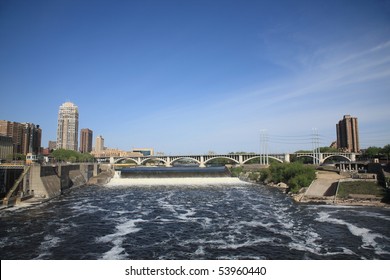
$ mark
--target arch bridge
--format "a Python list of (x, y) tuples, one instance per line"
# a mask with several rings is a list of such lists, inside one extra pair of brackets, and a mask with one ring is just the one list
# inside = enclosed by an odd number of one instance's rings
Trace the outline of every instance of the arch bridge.
[(227, 159), (239, 165), (243, 165), (252, 160), (258, 159), (260, 163), (267, 164), (269, 159), (273, 159), (280, 162), (290, 162), (291, 155), (295, 155), (297, 158), (304, 157), (309, 157), (313, 158), (313, 162), (322, 163), (327, 159), (334, 157), (341, 157), (348, 161), (356, 161), (356, 154), (352, 153), (285, 153), (283, 154), (240, 154), (196, 155), (180, 155), (158, 156), (127, 157), (110, 157), (109, 160), (111, 164), (117, 164), (125, 160), (134, 162), (135, 165), (140, 166), (145, 165), (149, 161), (158, 161), (167, 167), (172, 167), (177, 161), (186, 160), (199, 164), (200, 167), (204, 167), (213, 160), (218, 159)]

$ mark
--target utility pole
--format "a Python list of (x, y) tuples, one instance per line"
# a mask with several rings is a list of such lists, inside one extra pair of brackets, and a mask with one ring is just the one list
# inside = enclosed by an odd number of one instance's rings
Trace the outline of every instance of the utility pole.
[(265, 130), (261, 130), (260, 133), (260, 164), (263, 165), (267, 165), (269, 164), (268, 145), (268, 138), (267, 131)]

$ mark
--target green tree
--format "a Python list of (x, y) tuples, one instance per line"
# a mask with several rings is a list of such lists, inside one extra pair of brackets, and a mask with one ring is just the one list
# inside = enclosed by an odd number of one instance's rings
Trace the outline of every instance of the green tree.
[(381, 152), (382, 153), (387, 156), (388, 159), (390, 156), (390, 144), (385, 145), (382, 149)]
[(71, 150), (60, 149), (53, 151), (51, 155), (58, 161), (63, 161), (75, 163), (73, 162), (84, 162), (93, 161), (93, 156), (89, 154), (84, 154)]
[(338, 152), (338, 149), (337, 148), (329, 147), (320, 147), (320, 152), (323, 153), (331, 153)]
[(381, 148), (373, 146), (369, 147), (368, 147), (364, 153), (364, 156), (371, 158), (375, 157), (379, 155), (381, 151)]

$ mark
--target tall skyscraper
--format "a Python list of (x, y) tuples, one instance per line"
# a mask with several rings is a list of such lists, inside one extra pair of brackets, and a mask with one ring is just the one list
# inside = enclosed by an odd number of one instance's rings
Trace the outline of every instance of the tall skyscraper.
[(101, 135), (97, 137), (96, 140), (96, 144), (95, 151), (98, 152), (102, 152), (104, 149), (104, 139)]
[(92, 144), (93, 134), (92, 130), (91, 130), (87, 128), (83, 128), (85, 129), (81, 129), (80, 146), (80, 152), (83, 153), (90, 153), (92, 150)]
[(352, 117), (349, 115), (345, 115), (343, 119), (339, 121), (336, 125), (337, 135), (337, 148), (345, 151), (350, 152), (356, 153), (360, 152), (359, 141), (358, 121), (356, 117)]
[(70, 102), (66, 102), (60, 106), (59, 111), (58, 118), (57, 141), (57, 149), (62, 149), (78, 151), (78, 134), (79, 116), (78, 107), (74, 104)]

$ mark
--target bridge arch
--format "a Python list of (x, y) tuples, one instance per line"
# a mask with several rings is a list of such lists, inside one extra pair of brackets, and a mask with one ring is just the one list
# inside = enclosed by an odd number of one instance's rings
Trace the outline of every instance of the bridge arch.
[(145, 159), (140, 162), (140, 165), (144, 165), (146, 162), (151, 161), (157, 161), (161, 162), (165, 164), (167, 164), (167, 161), (161, 158), (160, 158), (149, 157)]
[[(252, 160), (258, 158), (259, 160), (261, 156), (255, 156), (250, 158), (249, 158), (243, 161), (243, 165), (244, 164)], [(276, 157), (268, 155), (269, 160), (270, 159), (273, 159), (281, 163), (283, 163), (283, 160), (280, 159)], [(264, 158), (264, 155), (263, 156)]]
[(351, 159), (344, 155), (340, 155), (334, 154), (336, 155), (330, 155), (324, 158), (323, 157), (323, 162), (324, 162), (328, 159), (332, 158), (333, 157), (338, 158), (342, 158), (347, 160), (345, 161), (351, 162)]
[(299, 158), (310, 158), (314, 160), (315, 159), (321, 160), (319, 159), (313, 155), (311, 154), (305, 154), (303, 155), (296, 155), (297, 160)]
[(223, 156), (214, 156), (216, 157), (207, 158), (209, 159), (205, 160), (204, 164), (205, 164), (213, 160), (218, 159), (227, 159), (232, 161), (238, 164), (239, 164), (239, 160), (238, 162), (236, 159), (229, 157), (225, 156), (227, 157)]
[(172, 165), (176, 162), (182, 160), (190, 160), (194, 162), (195, 162), (200, 165), (201, 163), (200, 161), (195, 158), (191, 157), (177, 157), (179, 158), (175, 158), (171, 160), (170, 164)]
[(136, 159), (132, 158), (122, 157), (123, 158), (119, 158), (114, 161), (114, 164), (119, 164), (121, 161), (126, 160), (130, 160), (137, 164), (138, 164), (138, 161)]

